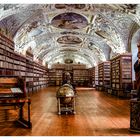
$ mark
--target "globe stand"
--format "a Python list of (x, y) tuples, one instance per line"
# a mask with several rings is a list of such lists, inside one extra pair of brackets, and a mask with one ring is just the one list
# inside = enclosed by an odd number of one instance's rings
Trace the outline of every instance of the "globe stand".
[(75, 98), (76, 96), (75, 91), (71, 85), (69, 84), (65, 84), (61, 86), (58, 90), (56, 95), (57, 99), (57, 103), (58, 115), (61, 115), (62, 112), (65, 112), (67, 114), (69, 113), (76, 114), (75, 107)]
[[(73, 95), (75, 96), (63, 97), (64, 96), (59, 97), (61, 96), (57, 97), (57, 103), (58, 115), (61, 115), (62, 112), (65, 112), (67, 115), (68, 113), (69, 112), (73, 114), (76, 114), (75, 107), (75, 97), (77, 96)], [(72, 102), (68, 104), (63, 104), (63, 102), (60, 102), (62, 101), (60, 100), (64, 98), (72, 98)]]

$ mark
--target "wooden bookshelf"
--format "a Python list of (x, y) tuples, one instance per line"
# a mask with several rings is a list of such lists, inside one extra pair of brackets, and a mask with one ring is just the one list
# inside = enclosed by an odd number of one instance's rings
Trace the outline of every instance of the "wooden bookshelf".
[(86, 69), (86, 65), (84, 64), (64, 64), (56, 63), (58, 64), (53, 64), (52, 67), (52, 69), (64, 69), (68, 71), (72, 71), (74, 69)]
[(36, 62), (34, 62), (33, 65), (33, 75), (34, 73), (33, 78), (33, 82), (34, 80), (33, 84), (34, 90), (39, 90), (37, 89), (43, 88), (48, 86), (48, 79), (49, 81), (48, 76), (48, 69), (42, 65)]
[(28, 92), (33, 92), (33, 89), (34, 85), (33, 87), (34, 83), (34, 66), (33, 59), (33, 55), (30, 48), (26, 51), (26, 80)]
[(62, 85), (63, 80), (63, 76), (64, 70), (63, 68), (61, 69), (56, 69), (56, 86), (58, 86)]
[(44, 66), (40, 64), (33, 61), (33, 54), (29, 51), (27, 51), (26, 56), (24, 56), (15, 52), (14, 51), (14, 42), (0, 33), (0, 77), (18, 77), (20, 76), (25, 77), (26, 80), (27, 90), (29, 92), (37, 90), (43, 87), (46, 87), (48, 83), (48, 69)]
[(111, 59), (111, 82), (112, 94), (114, 94), (120, 97), (120, 96), (127, 97), (129, 92), (131, 91), (132, 87), (132, 54), (128, 53), (124, 54), (122, 54), (118, 56), (114, 57), (116, 58)]
[(90, 83), (89, 85), (90, 80), (89, 75), (89, 69), (86, 69), (86, 65), (82, 64), (60, 64), (56, 63), (58, 64), (53, 64), (52, 69), (49, 69), (49, 85), (52, 86), (58, 86), (62, 85), (63, 81), (64, 75), (65, 72), (69, 72), (71, 75), (72, 80), (71, 78), (71, 80), (74, 85), (79, 86), (85, 86), (83, 85), (87, 86), (88, 85), (89, 87)]
[(48, 75), (49, 79), (49, 84), (48, 82), (49, 86), (61, 86), (63, 81), (63, 77), (64, 69), (62, 68), (58, 68), (56, 69), (49, 69)]
[(89, 70), (87, 69), (73, 69), (73, 83), (77, 86), (89, 86), (90, 85), (89, 82), (90, 82), (89, 77)]
[(105, 90), (106, 87), (110, 85), (110, 61), (106, 61), (101, 63), (98, 65), (98, 82), (99, 90)]
[(95, 87), (95, 67), (90, 68), (88, 69), (89, 71), (89, 82), (91, 87)]
[(64, 74), (65, 72), (69, 72), (71, 75), (72, 80), (71, 78), (71, 80), (74, 85), (77, 86), (90, 86), (90, 80), (91, 76), (89, 71), (91, 70), (87, 69), (83, 69), (79, 68), (77, 69), (67, 70), (64, 68), (55, 68), (47, 70), (49, 71), (48, 73), (49, 81), (48, 85), (51, 86), (58, 86), (62, 85), (64, 77)]
[(54, 69), (49, 69), (48, 72), (49, 81), (48, 84), (50, 86), (55, 86), (56, 84), (56, 70)]
[(14, 64), (13, 58), (14, 56), (13, 57), (14, 47), (14, 42), (10, 40), (8, 40), (10, 39), (0, 33), (0, 75), (7, 76), (5, 75), (12, 76), (13, 74), (13, 70), (11, 70), (17, 66), (17, 65)]
[(97, 89), (98, 83), (98, 66), (99, 65), (95, 66), (95, 86)]

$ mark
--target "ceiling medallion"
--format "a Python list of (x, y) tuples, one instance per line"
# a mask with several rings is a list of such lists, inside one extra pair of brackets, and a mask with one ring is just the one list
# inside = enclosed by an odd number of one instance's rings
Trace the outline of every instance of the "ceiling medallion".
[(67, 12), (69, 13), (63, 13), (56, 16), (52, 19), (51, 24), (55, 27), (63, 29), (80, 29), (85, 27), (89, 24), (88, 23), (87, 19), (83, 16), (79, 14), (71, 12)]
[(75, 36), (63, 36), (57, 39), (58, 44), (59, 43), (64, 44), (79, 44), (83, 41), (81, 39)]

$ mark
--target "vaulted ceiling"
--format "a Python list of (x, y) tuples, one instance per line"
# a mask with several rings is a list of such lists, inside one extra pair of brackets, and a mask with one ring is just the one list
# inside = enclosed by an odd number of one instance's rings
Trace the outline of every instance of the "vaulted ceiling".
[(34, 55), (34, 59), (41, 59), (51, 67), (52, 64), (57, 63), (65, 63), (65, 59), (71, 59), (75, 63), (79, 62), (87, 65), (87, 67), (91, 67), (96, 65), (101, 62), (108, 60), (115, 55), (129, 51), (129, 42), (132, 31), (137, 24), (138, 28), (140, 24), (140, 5), (132, 4), (67, 4), (5, 4), (0, 4), (0, 27), (8, 31), (12, 36), (14, 40), (15, 44), (15, 51), (25, 54), (25, 53), (28, 48), (32, 49)]

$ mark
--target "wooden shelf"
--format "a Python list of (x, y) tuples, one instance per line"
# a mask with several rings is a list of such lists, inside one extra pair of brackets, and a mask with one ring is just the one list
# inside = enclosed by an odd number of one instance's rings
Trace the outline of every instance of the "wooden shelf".
[(101, 88), (101, 90), (104, 90), (105, 87), (110, 85), (110, 61), (106, 61), (101, 63), (98, 65), (98, 84)]
[(77, 86), (90, 86), (90, 82), (89, 69), (73, 69), (73, 83)]
[(87, 69), (82, 69), (84, 68), (80, 69), (81, 68), (77, 69), (67, 70), (64, 68), (59, 68), (55, 69), (49, 69), (48, 76), (49, 74), (49, 85), (52, 86), (58, 86), (62, 85), (64, 76), (65, 71), (66, 72), (70, 72), (71, 74), (72, 79), (72, 83), (77, 86), (90, 86), (90, 79), (91, 75), (90, 77), (89, 72), (91, 70)]
[[(26, 53), (26, 56), (24, 56), (15, 52), (14, 51), (14, 42), (0, 33), (0, 76), (5, 77), (16, 77), (21, 76), (25, 77), (27, 84), (27, 88), (29, 92), (32, 91), (37, 90), (48, 85), (48, 68), (38, 63), (33, 61), (33, 54), (32, 54), (29, 52)], [(33, 80), (37, 77), (39, 78), (38, 82), (35, 80)]]
[(58, 86), (62, 85), (63, 80), (63, 76), (64, 70), (63, 68), (58, 68), (56, 69), (49, 69), (49, 75), (48, 73), (49, 77), (49, 85), (52, 86)]
[[(120, 96), (128, 96), (126, 95), (125, 95), (125, 91), (130, 91), (132, 87), (132, 54), (128, 53), (126, 54), (122, 54), (118, 56), (114, 57), (116, 58), (111, 59), (111, 83), (112, 93), (117, 95)], [(121, 91), (123, 92), (120, 92)]]

